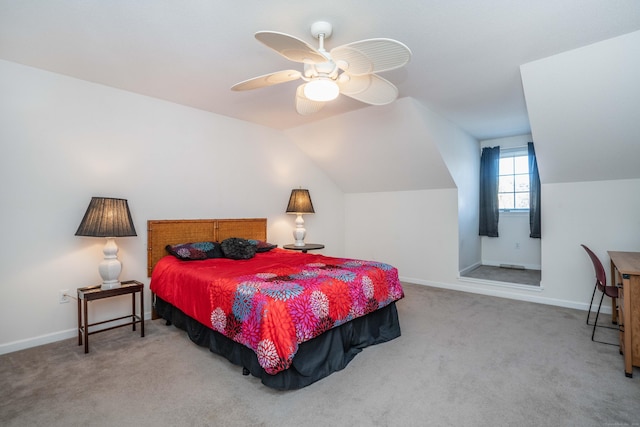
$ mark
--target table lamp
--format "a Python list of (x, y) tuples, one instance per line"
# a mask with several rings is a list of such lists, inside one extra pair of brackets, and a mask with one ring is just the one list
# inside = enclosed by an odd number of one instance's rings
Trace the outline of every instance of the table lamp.
[(129, 209), (127, 200), (114, 198), (92, 197), (90, 203), (75, 236), (103, 237), (107, 240), (103, 250), (104, 258), (99, 267), (99, 273), (103, 280), (101, 289), (111, 289), (121, 287), (119, 277), (122, 267), (117, 257), (118, 248), (115, 242), (115, 237), (137, 236)]
[(293, 232), (293, 234), (295, 241), (294, 245), (301, 247), (305, 246), (304, 239), (306, 235), (306, 230), (304, 227), (304, 220), (302, 215), (305, 214), (315, 213), (308, 189), (293, 189), (291, 193), (288, 205), (286, 211), (289, 214), (296, 214), (297, 216), (295, 221), (296, 227)]

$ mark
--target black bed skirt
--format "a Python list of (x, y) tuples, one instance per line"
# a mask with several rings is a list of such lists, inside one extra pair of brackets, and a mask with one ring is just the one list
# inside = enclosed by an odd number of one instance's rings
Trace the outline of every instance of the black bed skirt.
[(233, 363), (246, 369), (253, 375), (261, 379), (262, 383), (269, 387), (280, 390), (290, 390), (302, 388), (331, 374), (344, 368), (365, 347), (389, 341), (401, 335), (399, 320), (395, 303), (334, 328), (311, 340), (300, 344), (291, 367), (274, 375), (268, 374), (259, 364), (255, 352), (247, 347), (232, 340), (191, 318), (175, 307), (156, 296), (155, 309), (158, 315), (177, 327), (186, 331), (190, 339), (197, 344), (209, 348), (211, 352), (224, 356)]

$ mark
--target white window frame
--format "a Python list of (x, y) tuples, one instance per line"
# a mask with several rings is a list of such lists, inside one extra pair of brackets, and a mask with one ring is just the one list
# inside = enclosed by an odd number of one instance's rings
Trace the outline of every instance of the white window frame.
[[(528, 150), (526, 146), (522, 147), (501, 149), (500, 154), (500, 158), (508, 158), (519, 157), (523, 156), (528, 158)], [(502, 213), (515, 213), (513, 214), (522, 213), (529, 213), (529, 208), (501, 208), (498, 210)], [(515, 199), (515, 194), (518, 193), (514, 187), (514, 201)], [(519, 175), (514, 172), (513, 176)], [(498, 180), (501, 175), (499, 170), (499, 175)]]

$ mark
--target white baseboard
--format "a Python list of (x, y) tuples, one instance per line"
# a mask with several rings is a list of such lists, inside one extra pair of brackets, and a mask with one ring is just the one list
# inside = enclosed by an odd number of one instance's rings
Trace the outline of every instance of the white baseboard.
[(476, 263), (460, 271), (459, 274), (462, 275), (466, 274), (471, 271), (482, 265), (481, 261)]
[[(11, 342), (4, 344), (0, 344), (0, 355), (10, 353), (21, 350), (51, 343), (71, 338), (77, 338), (78, 330), (76, 328), (60, 331), (31, 338)], [(151, 319), (151, 312), (147, 312), (144, 317), (146, 321)]]
[(77, 337), (77, 328), (67, 330), (61, 331), (32, 338), (16, 341), (0, 345), (0, 354), (10, 353), (21, 350), (67, 339), (74, 337)]
[[(405, 277), (400, 277), (400, 281), (421, 285), (453, 290), (498, 297), (555, 306), (587, 311), (590, 306), (586, 303), (545, 297), (538, 295), (544, 288), (542, 283), (538, 286), (512, 284), (508, 283), (466, 278), (459, 278), (460, 283), (455, 284), (427, 281), (420, 279)], [(602, 304), (601, 313), (610, 314), (612, 313), (610, 304)], [(521, 291), (527, 291), (523, 294)]]

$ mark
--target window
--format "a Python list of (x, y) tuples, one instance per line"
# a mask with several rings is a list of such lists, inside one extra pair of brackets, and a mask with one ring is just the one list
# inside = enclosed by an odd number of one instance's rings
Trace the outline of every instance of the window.
[(498, 189), (499, 209), (502, 211), (522, 211), (529, 210), (529, 177), (528, 154), (525, 148), (524, 150), (502, 150), (499, 165), (499, 182)]

